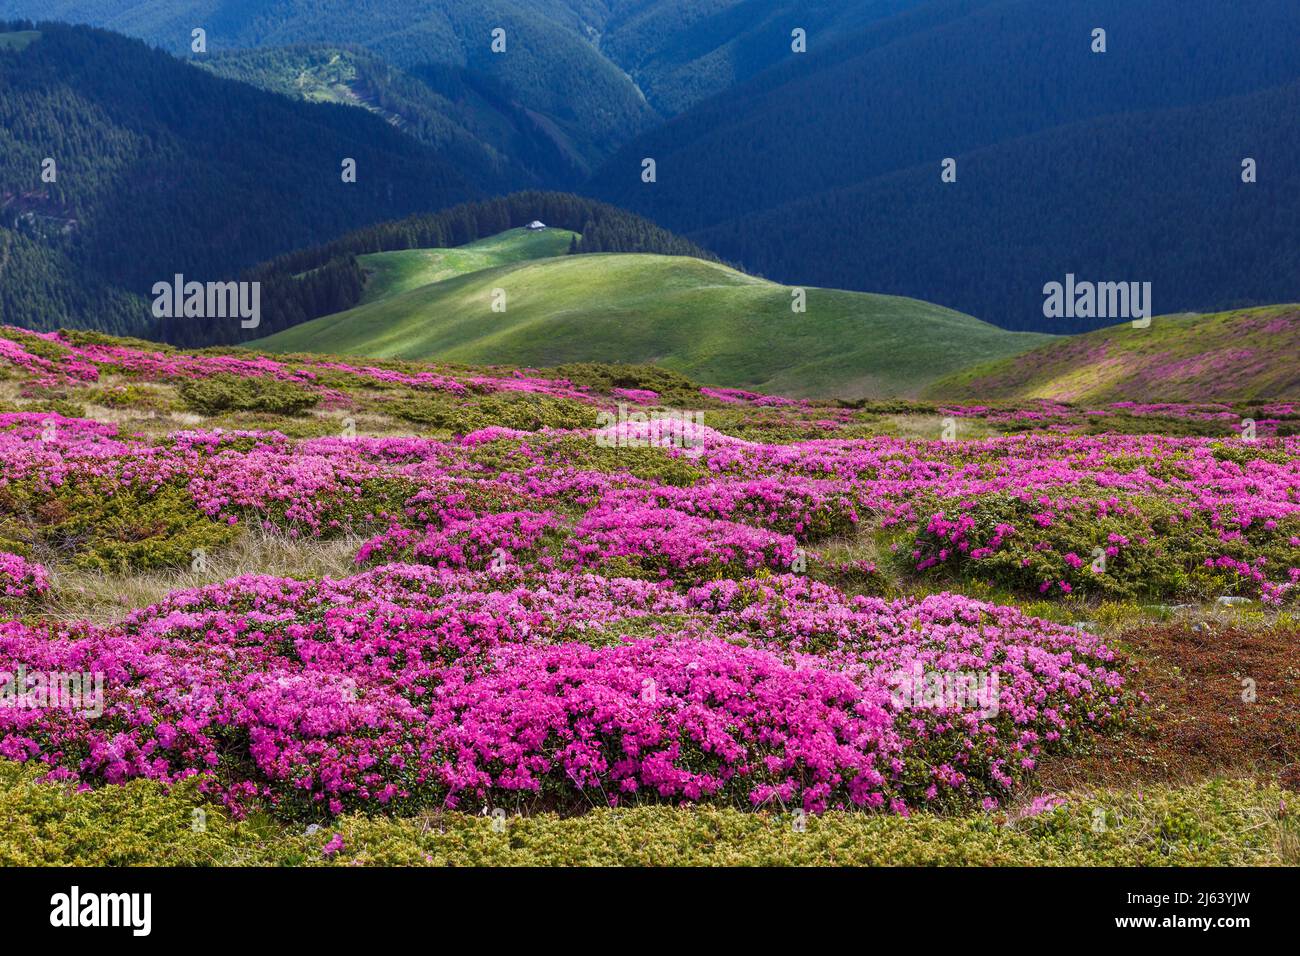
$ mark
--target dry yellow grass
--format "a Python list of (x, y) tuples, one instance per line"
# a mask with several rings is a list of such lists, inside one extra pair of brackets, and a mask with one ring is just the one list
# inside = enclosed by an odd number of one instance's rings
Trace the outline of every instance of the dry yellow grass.
[(170, 592), (218, 583), (240, 575), (263, 574), (299, 578), (343, 577), (357, 572), (353, 559), (363, 540), (357, 535), (328, 540), (294, 538), (251, 528), (230, 547), (208, 556), (203, 571), (179, 570), (160, 572), (110, 573), (51, 567), (52, 595), (46, 615), (61, 620), (82, 620), (104, 625), (121, 620), (129, 611), (159, 602)]

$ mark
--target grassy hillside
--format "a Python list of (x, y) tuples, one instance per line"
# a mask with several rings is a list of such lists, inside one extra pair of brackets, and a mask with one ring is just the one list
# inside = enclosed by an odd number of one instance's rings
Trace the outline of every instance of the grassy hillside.
[(0, 50), (20, 51), (40, 37), (40, 31), (25, 30), (0, 33)]
[[(274, 351), (315, 351), (385, 358), (435, 358), (448, 361), (546, 366), (581, 361), (656, 363), (711, 384), (761, 389), (792, 395), (874, 396), (915, 394), (934, 378), (976, 362), (1016, 354), (1043, 342), (1044, 335), (1005, 332), (971, 317), (913, 299), (808, 288), (806, 314), (791, 312), (792, 289), (720, 265), (687, 257), (634, 254), (562, 256), (501, 264), (412, 288), (411, 283), (495, 258), (525, 257), (550, 240), (515, 232), (462, 250), (430, 250), (375, 254), (362, 260), (376, 275), (374, 291), (359, 307), (293, 327), (251, 344)], [(491, 310), (496, 289), (506, 293), (506, 312)]]
[(927, 391), (935, 397), (987, 400), (1045, 398), (1069, 401), (1200, 401), (1212, 399), (1300, 398), (1300, 367), (1294, 359), (1300, 352), (1300, 305), (1282, 305), (1202, 316), (1192, 315), (1156, 317), (1148, 329), (1137, 329), (1128, 323), (1084, 335), (1056, 339), (1026, 354), (980, 365), (933, 383)]
[[(173, 324), (165, 327), (170, 343), (190, 347), (247, 342), (251, 337), (266, 337), (301, 323), (354, 308), (365, 301), (367, 269), (357, 260), (375, 253), (459, 249), (541, 219), (553, 230), (580, 236), (579, 251), (589, 253), (637, 253), (689, 256), (715, 262), (716, 256), (642, 218), (594, 200), (568, 193), (528, 190), (363, 227), (323, 243), (282, 255), (251, 270), (248, 276), (263, 283), (263, 321), (253, 336), (227, 325)], [(478, 268), (503, 264), (519, 256), (547, 256), (569, 251), (562, 236), (538, 239), (540, 246), (510, 253), (498, 248), (490, 259), (479, 261)], [(417, 254), (415, 272), (424, 269)], [(407, 270), (394, 264), (399, 277)], [(491, 251), (491, 246), (480, 246), (478, 252)]]
[(518, 228), (459, 247), (442, 249), (413, 249), (359, 256), (358, 260), (367, 274), (366, 288), (362, 298), (363, 305), (410, 291), (429, 284), (494, 267), (535, 259), (565, 255), (576, 233), (560, 229), (548, 229), (538, 232)]

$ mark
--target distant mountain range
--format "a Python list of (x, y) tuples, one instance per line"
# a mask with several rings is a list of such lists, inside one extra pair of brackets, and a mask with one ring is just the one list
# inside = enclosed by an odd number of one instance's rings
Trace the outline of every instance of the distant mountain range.
[[(193, 56), (191, 34), (196, 27), (205, 30), (209, 55), (253, 47), (345, 43), (364, 47), (396, 67), (406, 69), (434, 63), (463, 68), (486, 82), (511, 91), (518, 103), (566, 156), (585, 172), (630, 136), (653, 125), (659, 118), (632, 81), (592, 43), (598, 22), (591, 15), (603, 5), (593, 0), (446, 0), (433, 4), (419, 0), (191, 0), (166, 3), (155, 0), (54, 0), (48, 3), (25, 0), (0, 0), (0, 16), (87, 22), (146, 39), (179, 56)], [(504, 52), (493, 52), (493, 30), (504, 30)], [(484, 114), (495, 112), (494, 104), (481, 104)]]
[[(1153, 4), (1116, 0), (935, 0), (852, 34), (817, 37), (816, 55), (795, 56), (695, 107), (626, 145), (587, 186), (603, 199), (641, 213), (760, 273), (779, 279), (911, 295), (950, 306), (1007, 327), (1080, 332), (1106, 320), (1047, 323), (1042, 313), (1042, 286), (1071, 272), (1109, 281), (1151, 280), (1160, 312), (1300, 299), (1300, 127), (1296, 126), (1300, 5), (1290, 0), (1259, 0), (1246, 8), (1213, 0)], [(1256, 160), (1258, 182), (1242, 183), (1243, 159)], [(657, 183), (642, 182), (642, 161), (656, 160)], [(942, 182), (943, 160), (956, 160), (956, 182)], [(1105, 29), (1106, 53), (1093, 53), (1093, 30)]]
[[(636, 133), (789, 57), (794, 28), (810, 34), (812, 51), (900, 11), (924, 5), (925, 0), (440, 0), (436, 4), (415, 0), (0, 0), (0, 16), (84, 22), (140, 37), (178, 55), (191, 56), (191, 30), (204, 28), (211, 53), (258, 47), (343, 43), (367, 49), (389, 64), (416, 72), (429, 63), (451, 66), (508, 91), (583, 164), (594, 163)], [(504, 29), (505, 51), (493, 52), (493, 30)]]
[(417, 140), (432, 147), (474, 185), (490, 193), (540, 186), (568, 186), (579, 182), (585, 173), (583, 163), (552, 137), (551, 127), (515, 101), (510, 91), (486, 75), (457, 66), (429, 63), (405, 72), (361, 49), (325, 44), (245, 50), (196, 59), (192, 62), (218, 75), (297, 99), (359, 107), (370, 111)]
[[(922, 299), (1009, 329), (1071, 334), (1111, 324), (1116, 316), (1046, 317), (1042, 289), (1070, 274), (1098, 282), (1150, 282), (1156, 312), (1207, 311), (1300, 300), (1300, 134), (1292, 120), (1300, 106), (1300, 6), (1292, 0), (1256, 0), (1244, 11), (1216, 0), (1151, 5), (1114, 0), (454, 0), (0, 0), (0, 16), (50, 17), (105, 25), (146, 39), (176, 57), (106, 32), (52, 25), (2, 35), (0, 54), (0, 319), (39, 326), (94, 325), (125, 333), (145, 328), (141, 287), (177, 270), (222, 277), (361, 227), (524, 188), (578, 192), (640, 215), (750, 274), (777, 281)], [(334, 261), (323, 301), (347, 299), (361, 281), (355, 265)], [(65, 157), (57, 183), (41, 181), (41, 162), (55, 152)], [(358, 181), (343, 188), (336, 167), (344, 156), (358, 159)], [(205, 53), (190, 48), (196, 28), (206, 31)]]

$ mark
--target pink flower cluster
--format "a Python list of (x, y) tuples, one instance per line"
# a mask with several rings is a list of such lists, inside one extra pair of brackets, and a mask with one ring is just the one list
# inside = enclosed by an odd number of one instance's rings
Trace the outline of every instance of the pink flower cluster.
[(790, 535), (801, 541), (810, 541), (854, 532), (859, 520), (854, 493), (841, 483), (815, 480), (794, 475), (743, 480), (708, 481), (688, 488), (660, 488), (654, 494), (663, 505), (689, 513), (743, 522)]
[[(393, 564), (352, 578), (311, 582), (255, 576), (179, 593), (110, 627), (0, 624), (0, 670), (102, 672), (106, 691), (102, 718), (60, 708), (0, 710), (0, 756), (47, 764), (56, 775), (93, 784), (146, 777), (167, 781), (194, 775), (237, 810), (261, 803), (340, 811), (350, 806), (436, 799), (454, 807), (515, 793), (556, 806), (648, 800), (717, 800), (754, 805), (906, 809), (934, 802), (1007, 798), (1043, 751), (1118, 717), (1122, 682), (1113, 654), (1094, 637), (952, 594), (891, 603), (851, 597), (793, 575), (760, 582), (714, 582), (686, 595), (667, 584), (558, 572), (533, 578), (517, 567), (496, 574)], [(948, 708), (917, 710), (895, 693), (897, 674), (917, 664), (933, 670), (993, 669), (1003, 676), (996, 716)]]
[[(340, 393), (320, 384), (321, 373), (340, 374), (355, 379), (358, 384), (394, 384), (422, 390), (443, 391), (458, 394), (504, 392), (526, 392), (563, 397), (595, 404), (595, 398), (566, 380), (524, 375), (518, 372), (502, 376), (477, 375), (460, 378), (432, 371), (406, 372), (370, 366), (324, 361), (289, 363), (263, 356), (249, 358), (201, 353), (164, 352), (107, 344), (72, 345), (61, 333), (39, 333), (3, 326), (0, 338), (0, 361), (35, 375), (32, 381), (44, 385), (98, 381), (102, 370), (149, 380), (200, 379), (222, 374), (296, 382), (319, 391), (326, 400), (337, 400)], [(57, 359), (47, 359), (22, 346), (23, 340), (55, 342), (66, 354)]]
[(759, 407), (793, 407), (797, 406), (806, 407), (812, 404), (807, 400), (798, 400), (772, 395), (766, 395), (735, 388), (724, 388), (702, 387), (699, 392), (706, 397), (730, 404), (749, 404)]
[(634, 498), (613, 498), (592, 509), (580, 520), (566, 546), (564, 557), (578, 568), (600, 568), (619, 561), (633, 569), (679, 580), (708, 578), (720, 574), (746, 576), (761, 568), (789, 570), (798, 548), (794, 537), (730, 521), (696, 517), (681, 511), (637, 502)]
[[(72, 356), (56, 361), (31, 353), (18, 342), (8, 337), (0, 336), (0, 361), (6, 362), (35, 375), (35, 381), (41, 384), (55, 385), (68, 381), (96, 381), (99, 375), (97, 367), (90, 362)], [(21, 333), (36, 339), (52, 340), (53, 333), (42, 334), (30, 332)]]
[(541, 559), (538, 553), (546, 537), (565, 527), (562, 518), (553, 512), (510, 511), (449, 519), (439, 527), (431, 525), (422, 533), (398, 525), (367, 541), (357, 554), (356, 562), (407, 560), (442, 568), (469, 569), (500, 568), (523, 561), (544, 566), (554, 563)]
[(47, 594), (50, 589), (49, 575), (45, 567), (38, 563), (32, 562), (18, 555), (7, 552), (0, 552), (0, 608), (11, 608), (38, 600)]

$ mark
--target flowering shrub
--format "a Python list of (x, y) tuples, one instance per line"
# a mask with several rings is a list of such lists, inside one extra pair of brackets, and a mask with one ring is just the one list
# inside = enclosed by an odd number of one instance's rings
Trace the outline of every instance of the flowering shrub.
[(726, 403), (747, 403), (759, 406), (771, 406), (778, 407), (804, 405), (810, 404), (806, 400), (800, 401), (777, 396), (764, 395), (734, 388), (720, 388), (702, 387), (699, 392), (705, 396)]
[(790, 569), (798, 547), (791, 536), (778, 534), (727, 521), (700, 518), (676, 510), (639, 504), (631, 500), (616, 500), (593, 509), (578, 524), (565, 549), (565, 558), (579, 567), (612, 568), (638, 575), (689, 581), (720, 576), (746, 576), (761, 568)]
[(643, 389), (611, 388), (610, 393), (614, 398), (635, 404), (646, 405), (653, 405), (659, 403), (659, 396), (657, 392), (651, 390)]
[[(0, 709), (0, 755), (44, 762), (64, 777), (113, 783), (141, 776), (170, 782), (195, 775), (237, 809), (263, 800), (287, 810), (431, 800), (451, 806), (513, 790), (556, 805), (651, 800), (716, 800), (753, 806), (796, 803), (811, 811), (854, 806), (895, 810), (1006, 798), (1043, 750), (1105, 726), (1121, 712), (1121, 677), (1111, 652), (1094, 637), (952, 595), (891, 603), (845, 595), (798, 577), (706, 584), (685, 598), (666, 585), (560, 572), (532, 583), (522, 569), (471, 573), (392, 564), (344, 581), (305, 582), (253, 576), (174, 595), (117, 626), (60, 628), (10, 623), (0, 626), (0, 669), (104, 673), (104, 717), (96, 721), (70, 709)], [(919, 710), (896, 695), (897, 673), (918, 663), (929, 669), (996, 668), (1004, 677), (997, 716), (939, 708)], [(650, 635), (615, 642), (582, 640), (585, 634), (632, 627), (649, 623)]]
[(448, 568), (480, 570), (492, 565), (496, 570), (510, 563), (535, 563), (548, 540), (558, 540), (557, 530), (564, 526), (557, 514), (514, 511), (447, 520), (440, 528), (431, 526), (422, 534), (397, 526), (365, 543), (357, 556), (357, 562), (407, 560)]
[[(870, 531), (898, 545), (892, 573), (983, 580), (1030, 595), (1090, 594), (1160, 599), (1237, 593), (1278, 603), (1295, 600), (1295, 569), (1300, 568), (1300, 474), (1295, 439), (1217, 440), (1118, 435), (1084, 437), (1040, 434), (966, 442), (926, 442), (885, 437), (856, 440), (824, 438), (787, 444), (743, 440), (692, 420), (627, 421), (593, 432), (595, 405), (585, 407), (581, 429), (532, 432), (494, 425), (449, 442), (413, 437), (292, 439), (277, 431), (181, 431), (159, 440), (118, 435), (114, 426), (42, 412), (0, 415), (0, 547), (19, 548), (33, 536), (91, 567), (160, 567), (185, 563), (192, 550), (221, 544), (242, 522), (299, 535), (441, 531), (442, 522), (513, 511), (555, 512), (574, 533), (558, 556), (585, 568), (607, 567), (621, 574), (681, 577), (682, 582), (792, 568), (796, 548), (854, 539)], [(809, 553), (809, 573), (867, 590), (880, 590), (878, 559), (829, 565)], [(667, 445), (652, 445), (651, 424), (661, 427)], [(468, 401), (480, 385), (473, 379), (455, 401)], [(803, 414), (781, 406), (765, 413)]]
[[(1074, 749), (1128, 715), (1123, 662), (1096, 636), (954, 594), (884, 600), (922, 582), (990, 582), (1037, 598), (1079, 593), (1122, 598), (1245, 594), (1278, 604), (1295, 601), (1300, 575), (1300, 438), (1217, 436), (1225, 409), (1153, 406), (1087, 410), (1061, 405), (950, 408), (906, 402), (829, 407), (726, 389), (698, 389), (670, 374), (575, 367), (572, 379), (419, 367), (145, 351), (78, 333), (62, 336), (0, 336), (0, 359), (14, 376), (68, 400), (147, 387), (164, 410), (180, 396), (253, 395), (252, 402), (189, 402), (230, 427), (140, 431), (34, 408), (0, 415), (0, 574), (7, 620), (0, 621), (0, 670), (103, 674), (103, 716), (64, 707), (0, 708), (0, 757), (42, 766), (52, 779), (94, 786), (143, 778), (207, 790), (235, 809), (311, 816), (378, 807), (475, 806), (502, 800), (565, 811), (595, 803), (708, 802), (748, 807), (862, 808), (896, 812), (1003, 805), (1049, 753)], [(108, 570), (188, 567), (195, 551), (223, 548), (249, 525), (290, 537), (368, 536), (354, 558), (368, 570), (337, 581), (254, 575), (174, 593), (112, 625), (37, 617), (47, 578), (16, 553), (53, 553), (60, 564)], [(866, 434), (871, 417), (944, 412), (1017, 434), (955, 442)], [(273, 431), (248, 427), (260, 395), (312, 400), (316, 412)], [(609, 419), (615, 401), (652, 402), (652, 393), (682, 409), (698, 398), (706, 417)], [(364, 436), (328, 415), (357, 408), (395, 430), (430, 427), (440, 434)], [(1181, 416), (1207, 434), (1178, 437), (1130, 433), (1129, 424)], [(1295, 409), (1280, 402), (1257, 415), (1284, 424)], [(1091, 425), (1122, 420), (1124, 429), (1090, 435)]]
[(18, 555), (0, 551), (0, 611), (11, 612), (35, 605), (49, 592), (50, 586), (48, 573), (42, 565), (30, 561)]
[[(1051, 593), (1094, 592), (1124, 598), (1196, 593), (1203, 597), (1245, 589), (1279, 603), (1296, 580), (1288, 569), (1300, 567), (1296, 535), (1300, 533), (1300, 513), (1262, 520), (1233, 508), (1154, 498), (1149, 495), (1090, 497), (1019, 494), (988, 495), (930, 516), (916, 536), (911, 556), (920, 572), (941, 565), (952, 571), (975, 574), (1027, 592)], [(1273, 582), (1266, 573), (1277, 568), (1291, 578)]]
[(416, 490), (414, 484), (354, 455), (294, 453), (260, 446), (245, 452), (224, 449), (196, 468), (188, 487), (200, 512), (212, 518), (234, 525), (244, 515), (266, 526), (318, 536), (385, 519), (399, 511), (404, 501)]
[(842, 485), (794, 477), (747, 480), (715, 481), (683, 489), (659, 489), (658, 498), (664, 505), (686, 512), (751, 524), (794, 537), (801, 542), (810, 542), (853, 533), (859, 520), (853, 497)]

